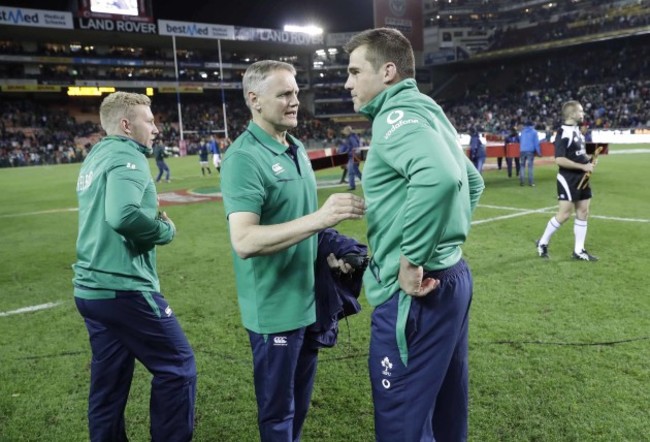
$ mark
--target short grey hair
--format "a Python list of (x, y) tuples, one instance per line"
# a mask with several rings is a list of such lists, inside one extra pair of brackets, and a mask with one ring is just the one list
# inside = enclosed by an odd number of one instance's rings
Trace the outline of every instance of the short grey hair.
[(278, 70), (285, 70), (291, 73), (295, 78), (296, 74), (296, 69), (291, 64), (284, 62), (273, 60), (261, 60), (250, 65), (247, 69), (243, 77), (242, 83), (243, 93), (246, 104), (249, 108), (251, 108), (248, 97), (249, 92), (259, 92), (261, 85), (272, 72)]

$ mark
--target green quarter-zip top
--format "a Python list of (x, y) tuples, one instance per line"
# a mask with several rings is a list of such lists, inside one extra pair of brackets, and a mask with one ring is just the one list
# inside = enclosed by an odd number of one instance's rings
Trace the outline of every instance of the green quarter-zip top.
[(77, 262), (73, 265), (75, 290), (75, 296), (93, 297), (92, 292), (82, 287), (104, 290), (144, 291), (160, 291), (159, 281), (156, 268), (156, 246), (171, 242), (175, 233), (174, 226), (158, 217), (158, 197), (145, 153), (147, 148), (131, 139), (118, 136), (107, 136), (95, 145), (81, 167), (76, 188), (79, 205), (79, 229), (77, 243)]
[(398, 276), (401, 253), (412, 263), (423, 267), (425, 271), (445, 269), (457, 263), (462, 257), (461, 247), (469, 232), (472, 213), (477, 204), (484, 187), (483, 179), (464, 152), (459, 142), (457, 133), (438, 104), (429, 97), (419, 92), (415, 80), (406, 79), (386, 89), (359, 110), (372, 121), (372, 142), (364, 165), (362, 182), (367, 205), (368, 239), (373, 259), (364, 276), (365, 291), (370, 305), (377, 306), (384, 302), (399, 289)]

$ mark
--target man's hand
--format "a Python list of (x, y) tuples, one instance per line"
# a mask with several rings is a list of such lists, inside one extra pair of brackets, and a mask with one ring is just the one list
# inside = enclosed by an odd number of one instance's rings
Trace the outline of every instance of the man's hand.
[(175, 234), (177, 230), (176, 229), (175, 225), (171, 219), (167, 216), (166, 212), (162, 211), (159, 216), (161, 220), (170, 224)]
[(365, 213), (366, 209), (365, 199), (350, 193), (337, 193), (331, 195), (325, 202), (321, 208), (315, 213), (322, 224), (322, 229), (332, 227), (336, 225), (340, 222), (349, 219), (361, 219)]
[(583, 171), (589, 173), (593, 172), (594, 166), (594, 164), (590, 162), (591, 163), (584, 164), (582, 168)]
[(346, 274), (354, 272), (354, 268), (349, 264), (343, 261), (343, 259), (337, 259), (333, 253), (330, 253), (327, 258), (327, 262), (331, 270), (337, 271), (341, 273)]
[(439, 280), (431, 278), (424, 279), (424, 271), (423, 267), (415, 265), (409, 262), (407, 258), (402, 255), (400, 258), (400, 268), (398, 278), (400, 288), (408, 295), (416, 297), (421, 297), (425, 296), (434, 290), (439, 286), (440, 282)]

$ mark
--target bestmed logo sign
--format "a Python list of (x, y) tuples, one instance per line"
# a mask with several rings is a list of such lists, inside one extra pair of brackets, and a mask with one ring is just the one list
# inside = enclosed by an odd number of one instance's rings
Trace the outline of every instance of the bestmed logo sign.
[(159, 35), (163, 35), (183, 37), (205, 38), (214, 39), (234, 39), (234, 26), (187, 22), (183, 22), (166, 20), (158, 20)]
[(0, 6), (0, 25), (24, 26), (48, 28), (73, 29), (73, 21), (71, 12), (57, 11), (41, 10), (25, 8), (13, 8)]

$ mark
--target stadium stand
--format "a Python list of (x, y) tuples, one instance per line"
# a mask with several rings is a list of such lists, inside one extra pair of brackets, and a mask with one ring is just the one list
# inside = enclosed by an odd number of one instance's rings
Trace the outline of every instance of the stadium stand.
[[(161, 140), (167, 147), (179, 146), (181, 137), (177, 103), (182, 102), (182, 136), (191, 155), (202, 138), (211, 135), (224, 136), (223, 102), (227, 111), (227, 133), (232, 140), (247, 125), (248, 115), (241, 98), (240, 79), (249, 63), (265, 58), (281, 59), (297, 66), (301, 90), (301, 119), (294, 133), (311, 148), (335, 147), (342, 127), (349, 124), (368, 139), (368, 123), (353, 112), (351, 100), (345, 89), (347, 57), (339, 44), (296, 45), (277, 42), (222, 40), (219, 52), (213, 39), (179, 38), (175, 54), (168, 36), (72, 29), (52, 30), (0, 24), (0, 113), (0, 167), (79, 162), (102, 133), (97, 120), (99, 97), (69, 97), (65, 92), (69, 86), (110, 86), (143, 92), (147, 86), (155, 89), (154, 108), (161, 131)], [(574, 0), (511, 2), (499, 0), (456, 0), (441, 2), (428, 0), (424, 3), (425, 43), (416, 75), (421, 88), (442, 104), (459, 133), (477, 127), (498, 137), (531, 118), (539, 130), (551, 133), (558, 125), (557, 109), (562, 101), (575, 98), (584, 103), (588, 128), (637, 128), (650, 126), (650, 83), (647, 79), (650, 6), (644, 2), (626, 0), (606, 3), (589, 0)]]

